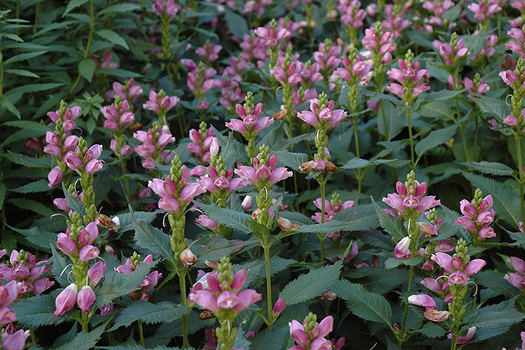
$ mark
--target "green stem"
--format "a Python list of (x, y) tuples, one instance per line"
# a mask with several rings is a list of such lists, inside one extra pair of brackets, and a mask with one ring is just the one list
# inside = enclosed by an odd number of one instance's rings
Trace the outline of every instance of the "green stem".
[(89, 326), (88, 328), (89, 322), (88, 316), (87, 312), (81, 311), (82, 315), (82, 320), (81, 324), (82, 326), (82, 331), (84, 332), (88, 332), (89, 330)]
[(270, 246), (268, 243), (268, 238), (265, 234), (263, 247), (265, 259), (265, 266), (267, 294), (268, 321), (268, 327), (270, 328), (273, 322), (273, 310), (272, 297), (271, 282), (270, 259)]
[(407, 109), (407, 117), (408, 121), (409, 137), (410, 142), (411, 158), (411, 166), (414, 171), (415, 169), (415, 165), (414, 148), (413, 135), (411, 123), (411, 117), (412, 113), (410, 109)]
[(136, 322), (138, 322), (139, 334), (140, 343), (143, 347), (144, 345), (144, 341), (143, 326), (142, 321), (140, 319)]
[[(82, 59), (86, 60), (89, 56), (90, 48), (93, 41), (94, 30), (95, 26), (95, 19), (93, 5), (93, 1), (89, 0), (90, 21), (89, 30), (89, 35), (88, 40), (84, 54), (84, 58)], [(72, 94), (79, 84), (82, 77), (80, 73), (79, 73), (75, 82), (71, 89), (69, 91), (66, 96), (68, 96)]]
[[(326, 180), (323, 175), (322, 179), (319, 182), (321, 194), (321, 223), (325, 223), (325, 212), (326, 184)], [(319, 234), (318, 236), (320, 239), (320, 258), (321, 264), (324, 264), (325, 248), (325, 243), (326, 235), (324, 234)]]
[(452, 338), (451, 348), (449, 349), (454, 350), (455, 350), (457, 345), (457, 340), (459, 336), (457, 332), (457, 331), (453, 333)]
[[(186, 276), (186, 271), (187, 271), (184, 267), (183, 271), (179, 272), (178, 273), (180, 285), (181, 299), (182, 305), (187, 305), (186, 282), (185, 278)], [(189, 346), (188, 333), (188, 314), (184, 314), (182, 317), (183, 333), (183, 349), (187, 349), (191, 347)]]
[(516, 133), (513, 135), (515, 136), (516, 144), (516, 150), (518, 161), (519, 184), (520, 186), (520, 196), (521, 216), (522, 222), (525, 222), (525, 207), (524, 198), (525, 190), (524, 186), (525, 180), (525, 176), (523, 166), (523, 162), (521, 152), (521, 136)]
[[(127, 178), (124, 179), (125, 183), (125, 186), (126, 190), (125, 195), (126, 193), (126, 200), (129, 202), (127, 203), (131, 202), (131, 192), (129, 182)], [(120, 163), (123, 175), (124, 176), (125, 176), (127, 172), (126, 169), (126, 161), (124, 160), (120, 162)]]
[(390, 138), (388, 132), (388, 128), (386, 120), (386, 116), (384, 108), (384, 103), (382, 98), (380, 101), (380, 105), (383, 122), (384, 126), (385, 138), (387, 141), (390, 141)]
[[(408, 303), (405, 304), (405, 305), (400, 334), (404, 339), (404, 334), (406, 323), (408, 312)], [(414, 276), (414, 266), (410, 266), (409, 279), (407, 293), (410, 293), (412, 289), (413, 280)], [(404, 340), (399, 339), (401, 340), (398, 340), (398, 345), (400, 348)]]
[(463, 130), (463, 123), (459, 122), (460, 116), (459, 104), (457, 100), (456, 101), (456, 105), (458, 117), (458, 124), (460, 131), (460, 132), (462, 139), (464, 150), (467, 162), (468, 161), (470, 161), (469, 157), (468, 148), (467, 148), (465, 136)]
[(475, 120), (475, 125), (474, 144), (474, 148), (473, 161), (476, 161), (477, 153), (478, 136), (479, 124), (479, 117), (480, 116), (476, 115)]

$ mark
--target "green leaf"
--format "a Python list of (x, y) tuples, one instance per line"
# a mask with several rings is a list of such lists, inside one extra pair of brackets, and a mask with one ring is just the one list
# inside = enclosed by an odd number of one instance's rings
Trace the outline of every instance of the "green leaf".
[(131, 12), (140, 9), (140, 8), (141, 7), (136, 4), (117, 4), (105, 8), (100, 11), (97, 13), (97, 17), (102, 16), (106, 14), (122, 13)]
[(134, 301), (127, 306), (119, 315), (116, 319), (113, 327), (108, 331), (113, 331), (123, 326), (127, 327), (137, 320), (139, 320), (147, 324), (152, 324), (164, 322), (172, 322), (180, 318), (185, 314), (189, 312), (189, 307), (186, 305), (178, 305), (168, 301), (165, 301), (155, 304), (145, 301)]
[(48, 183), (49, 183), (47, 179), (42, 179), (37, 181), (29, 183), (25, 185), (12, 189), (10, 189), (10, 191), (20, 193), (30, 193), (45, 192), (49, 191)]
[(79, 62), (78, 69), (79, 67), (79, 73), (89, 82), (91, 82), (93, 77), (94, 72), (96, 67), (95, 61), (90, 58), (89, 58)]
[(23, 76), (36, 78), (40, 78), (40, 76), (30, 71), (22, 69), (8, 69), (4, 72), (6, 73)]
[(408, 259), (398, 259), (394, 257), (391, 257), (385, 260), (385, 269), (392, 269), (398, 267), (399, 265), (414, 266), (415, 266), (423, 262), (423, 258), (420, 256), (416, 256)]
[[(516, 295), (517, 289), (507, 281), (503, 277), (498, 275), (493, 271), (481, 271), (475, 274), (475, 279), (476, 283), (504, 295), (508, 298), (510, 298)], [(522, 236), (524, 235), (520, 233)]]
[(74, 337), (72, 341), (55, 349), (58, 350), (68, 350), (72, 349), (79, 350), (89, 350), (94, 348), (101, 336), (105, 329), (105, 325), (103, 325), (90, 332), (80, 332)]
[(24, 85), (14, 89), (10, 90), (5, 94), (7, 95), (21, 93), (29, 93), (45, 91), (53, 89), (61, 86), (65, 84), (62, 83), (45, 83), (41, 84), (34, 84)]
[[(133, 218), (131, 212), (126, 213), (122, 213), (118, 215), (120, 222), (120, 226), (119, 231), (124, 232), (134, 230), (134, 223)], [(138, 211), (132, 212), (137, 221), (142, 221), (150, 223), (156, 218), (161, 210), (156, 210), (158, 211), (148, 212)]]
[(252, 343), (249, 350), (267, 350), (270, 343), (274, 349), (282, 349), (286, 338), (289, 333), (289, 329), (283, 328), (277, 328), (273, 327), (275, 328), (265, 330), (257, 333), (255, 337), (251, 339)]
[(228, 8), (227, 8), (225, 12), (225, 19), (232, 34), (239, 38), (243, 38), (244, 34), (248, 34), (248, 29), (249, 31), (248, 25), (245, 18), (235, 13)]
[(368, 292), (361, 284), (354, 284), (345, 280), (338, 280), (330, 290), (346, 301), (349, 308), (355, 315), (368, 321), (382, 323), (386, 324), (389, 327), (391, 327), (392, 310), (390, 305), (384, 297), (378, 294)]
[(444, 329), (437, 324), (432, 322), (427, 322), (425, 325), (418, 330), (416, 332), (421, 334), (429, 338), (436, 338), (445, 336), (446, 332), (445, 329)]
[(107, 29), (103, 29), (96, 32), (96, 33), (104, 39), (108, 41), (117, 45), (119, 45), (129, 50), (129, 48), (124, 38), (115, 32), (111, 30)]
[(508, 300), (501, 303), (482, 308), (477, 309), (475, 319), (471, 322), (473, 326), (476, 326), (475, 340), (478, 341), (488, 339), (506, 332), (510, 327), (512, 325), (521, 321), (525, 318), (524, 314), (516, 310)]
[(2, 124), (4, 126), (11, 126), (23, 129), (28, 129), (41, 132), (43, 136), (47, 131), (52, 131), (50, 127), (46, 125), (32, 121), (26, 120), (16, 120), (14, 121), (9, 121)]
[[(19, 119), (21, 119), (21, 115), (20, 112), (8, 98), (4, 95), (5, 96), (0, 97), (0, 107), (4, 107), (13, 114)], [(4, 140), (4, 144), (6, 141), (7, 140)]]
[(56, 297), (50, 294), (42, 294), (18, 301), (10, 306), (16, 312), (16, 320), (26, 327), (37, 327), (45, 325), (56, 325), (66, 321), (70, 320), (70, 317), (64, 316), (56, 317), (54, 313), (56, 309), (55, 302)]
[(511, 113), (510, 107), (508, 107), (505, 100), (500, 98), (494, 98), (486, 96), (483, 96), (483, 99), (470, 96), (467, 97), (473, 100), (478, 106), (482, 112), (490, 114), (497, 119), (499, 123), (503, 123), (504, 118)]
[(308, 156), (303, 153), (294, 153), (286, 151), (277, 151), (273, 154), (277, 155), (278, 165), (293, 169), (294, 170), (298, 170), (299, 166), (308, 161)]
[(325, 292), (329, 290), (332, 285), (336, 282), (339, 277), (342, 261), (341, 261), (333, 265), (326, 266), (313, 270), (306, 274), (301, 275), (297, 278), (286, 285), (279, 295), (279, 298), (284, 298), (285, 302), (287, 306), (307, 301), (313, 298), (321, 295)]
[(296, 232), (313, 233), (330, 233), (340, 231), (358, 231), (372, 229), (376, 228), (378, 225), (377, 215), (376, 215), (372, 206), (357, 206), (353, 208), (348, 208), (338, 213), (334, 218), (334, 219), (328, 222), (320, 224), (315, 224), (303, 226), (295, 230)]
[(22, 209), (32, 211), (43, 216), (52, 216), (55, 212), (43, 204), (31, 199), (23, 198), (9, 198), (4, 202), (12, 204)]
[(88, 0), (72, 0), (70, 1), (69, 1), (68, 5), (66, 8), (65, 12), (63, 13), (62, 17), (64, 17), (72, 10), (88, 2)]
[(157, 262), (155, 261), (150, 264), (142, 264), (134, 271), (132, 273), (126, 274), (117, 273), (116, 271), (108, 269), (105, 273), (103, 284), (101, 288), (96, 292), (97, 298), (95, 303), (95, 307), (106, 305), (112, 303), (117, 298), (128, 294), (138, 289), (141, 283), (152, 268), (154, 268)]
[(26, 60), (39, 56), (47, 52), (48, 51), (37, 51), (39, 52), (34, 52), (24, 53), (13, 56), (5, 61), (4, 64), (6, 66), (9, 64)]
[(463, 172), (464, 177), (471, 182), (473, 187), (480, 188), (485, 195), (491, 194), (494, 200), (494, 207), (497, 213), (501, 215), (503, 219), (509, 223), (513, 224), (515, 228), (518, 228), (518, 222), (521, 221), (519, 196), (518, 191), (514, 190), (502, 183), (496, 181), (492, 179), (470, 173)]
[(56, 244), (57, 238), (57, 234), (34, 226), (27, 229), (21, 229), (17, 228), (7, 225), (10, 229), (23, 235), (28, 241), (42, 249), (46, 251), (50, 251), (50, 245), (53, 246)]
[(55, 279), (61, 286), (65, 287), (71, 283), (68, 280), (68, 268), (70, 268), (70, 264), (55, 248), (56, 244), (51, 244), (50, 246), (52, 253), (51, 261), (53, 267), (52, 272), (55, 277)]
[(450, 126), (443, 129), (431, 131), (429, 135), (422, 140), (415, 146), (415, 151), (419, 158), (420, 157), (429, 150), (435, 147), (444, 143), (452, 138), (455, 134), (458, 127), (456, 124)]
[(5, 37), (11, 40), (19, 42), (24, 42), (24, 40), (17, 35), (15, 34), (6, 33), (2, 33), (1, 37)]
[(22, 165), (28, 167), (37, 167), (41, 168), (45, 167), (45, 168), (49, 167), (50, 163), (50, 159), (46, 157), (47, 158), (37, 158), (21, 154), (14, 153), (8, 150), (8, 153), (3, 153), (2, 156), (7, 159), (16, 164)]
[(254, 239), (247, 241), (241, 241), (239, 242), (225, 239), (215, 234), (214, 233), (208, 241), (209, 236), (204, 238), (205, 242), (202, 240), (196, 241), (192, 249), (193, 253), (198, 257), (200, 261), (219, 261), (222, 257), (226, 256), (230, 256), (237, 250), (243, 247), (247, 247), (259, 243)]
[(229, 209), (224, 208), (214, 205), (208, 205), (199, 203), (199, 206), (209, 218), (218, 222), (219, 223), (245, 234), (250, 234), (252, 230), (248, 222), (248, 221), (252, 220), (251, 216), (245, 213)]
[(135, 240), (138, 246), (142, 248), (148, 252), (153, 254), (156, 258), (160, 256), (168, 261), (169, 265), (174, 266), (176, 265), (171, 247), (169, 236), (160, 230), (148, 223), (143, 221), (138, 221), (130, 205), (130, 211), (135, 230)]
[(372, 202), (375, 208), (377, 216), (378, 216), (380, 225), (387, 233), (396, 238), (400, 240), (404, 238), (407, 234), (407, 230), (404, 226), (402, 221), (398, 218), (393, 216), (379, 207), (372, 197), (371, 198)]
[(65, 187), (64, 183), (62, 183), (62, 186), (63, 192), (65, 196), (66, 202), (68, 207), (77, 212), (83, 218), (86, 214), (86, 210), (82, 202), (72, 195)]
[(476, 170), (482, 173), (491, 175), (502, 176), (509, 176), (513, 174), (514, 170), (508, 166), (504, 164), (495, 162), (480, 161), (482, 162), (467, 162), (461, 163), (467, 167), (471, 167)]
[(0, 208), (3, 207), (4, 202), (6, 193), (6, 187), (4, 182), (0, 182)]
[(356, 157), (350, 160), (344, 165), (343, 164), (342, 168), (347, 169), (358, 169), (365, 168), (371, 165), (370, 161)]

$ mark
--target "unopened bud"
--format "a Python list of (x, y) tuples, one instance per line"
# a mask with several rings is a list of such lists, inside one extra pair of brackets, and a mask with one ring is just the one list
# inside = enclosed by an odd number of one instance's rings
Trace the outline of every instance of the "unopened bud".
[(209, 150), (211, 155), (217, 155), (219, 152), (219, 148), (220, 148), (218, 139), (214, 137), (211, 143)]
[(277, 221), (281, 231), (285, 232), (294, 230), (300, 227), (300, 225), (296, 224), (292, 224), (291, 221), (285, 218), (279, 217), (277, 217)]
[(193, 265), (197, 262), (197, 256), (194, 255), (189, 248), (185, 248), (180, 255), (180, 259), (183, 264), (187, 267), (189, 267)]
[(252, 208), (252, 196), (249, 196), (249, 195), (245, 197), (242, 202), (242, 206), (244, 210), (248, 210)]
[(274, 315), (278, 315), (279, 314), (284, 310), (285, 306), (285, 299), (283, 298), (279, 298), (276, 302), (274, 306), (272, 312), (273, 310)]

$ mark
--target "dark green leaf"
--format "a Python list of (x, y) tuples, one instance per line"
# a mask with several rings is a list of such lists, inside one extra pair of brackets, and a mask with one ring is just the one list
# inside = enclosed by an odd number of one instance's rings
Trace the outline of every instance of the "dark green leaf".
[(46, 157), (47, 158), (37, 158), (21, 154), (14, 153), (8, 150), (8, 153), (3, 153), (2, 156), (7, 159), (16, 164), (22, 165), (28, 167), (49, 167), (50, 163), (50, 159)]
[(227, 256), (231, 256), (235, 251), (244, 247), (248, 247), (258, 243), (255, 239), (240, 242), (236, 241), (228, 240), (214, 234), (209, 242), (205, 244), (199, 241), (198, 240), (199, 245), (192, 248), (193, 253), (198, 256), (200, 261), (219, 261), (222, 257)]
[[(126, 213), (122, 213), (118, 215), (120, 222), (120, 226), (119, 231), (124, 232), (129, 231), (134, 229), (134, 225), (133, 218), (131, 212)], [(154, 220), (161, 211), (157, 210), (158, 211), (148, 212), (138, 211), (133, 213), (137, 221), (144, 221), (150, 223)]]
[(46, 251), (50, 251), (50, 245), (55, 246), (57, 239), (57, 234), (34, 226), (27, 229), (20, 229), (7, 225), (10, 228), (14, 231), (19, 233), (23, 235), (28, 241), (42, 249)]
[(0, 182), (0, 208), (3, 207), (4, 202), (6, 193), (6, 187), (4, 182)]
[(328, 233), (340, 231), (359, 231), (377, 228), (378, 224), (377, 216), (372, 206), (357, 206), (352, 208), (348, 208), (336, 214), (333, 220), (325, 223), (308, 225), (300, 227), (294, 231), (300, 232), (316, 233)]
[(399, 265), (414, 266), (415, 266), (423, 262), (423, 260), (421, 256), (417, 256), (407, 259), (399, 259), (392, 257), (385, 260), (385, 268), (388, 269), (392, 269), (398, 267)]
[(342, 168), (347, 169), (358, 169), (365, 168), (371, 165), (370, 161), (356, 157), (350, 160), (344, 165), (343, 164)]
[(41, 203), (31, 199), (23, 198), (9, 198), (4, 202), (12, 204), (22, 209), (29, 210), (34, 212), (43, 216), (52, 216), (55, 212), (46, 206)]
[(228, 8), (227, 8), (225, 12), (225, 19), (232, 34), (239, 38), (243, 38), (244, 34), (248, 34), (248, 25), (245, 18), (235, 13)]
[(17, 121), (12, 121), (6, 122), (1, 125), (6, 126), (11, 126), (20, 128), (24, 129), (28, 129), (38, 131), (42, 133), (42, 135), (46, 133), (47, 131), (51, 131), (50, 127), (46, 125), (32, 121), (24, 120), (15, 120)]
[(63, 17), (64, 17), (72, 10), (88, 2), (88, 0), (70, 0), (66, 9), (62, 16)]
[(424, 326), (420, 328), (417, 332), (425, 336), (426, 337), (432, 338), (436, 338), (445, 336), (446, 332), (445, 329), (444, 329), (437, 324), (432, 322), (427, 322)]
[(43, 295), (34, 296), (30, 298), (23, 299), (11, 305), (11, 308), (16, 312), (16, 320), (26, 327), (37, 327), (45, 325), (56, 325), (71, 319), (66, 316), (62, 316), (58, 317), (54, 315), (56, 309), (55, 302), (55, 296), (48, 294), (41, 294)]
[(476, 170), (482, 173), (491, 175), (502, 176), (509, 176), (513, 174), (514, 170), (508, 166), (504, 164), (495, 162), (480, 161), (482, 162), (467, 162), (461, 163), (468, 167), (471, 167)]
[(118, 4), (106, 7), (97, 13), (97, 16), (102, 16), (106, 14), (112, 14), (126, 12), (131, 12), (140, 9), (140, 6), (136, 4), (128, 3), (129, 4), (124, 3), (122, 4)]
[(283, 328), (277, 328), (273, 327), (275, 328), (265, 330), (256, 334), (256, 336), (252, 339), (252, 343), (249, 350), (267, 350), (269, 344), (272, 344), (272, 347), (276, 349), (281, 349), (287, 336), (289, 333), (289, 329)]
[(104, 39), (110, 42), (123, 47), (126, 49), (130, 49), (129, 48), (124, 38), (115, 32), (111, 30), (107, 29), (103, 29), (96, 32), (96, 33)]
[(78, 69), (79, 67), (79, 73), (89, 82), (91, 82), (96, 66), (95, 62), (93, 59), (89, 58), (79, 62)]
[(497, 119), (499, 123), (503, 123), (504, 118), (511, 113), (510, 107), (506, 103), (504, 99), (485, 96), (484, 95), (482, 99), (470, 96), (468, 97), (475, 102), (481, 110), (482, 112), (490, 114)]
[(40, 76), (30, 71), (22, 69), (9, 69), (4, 72), (7, 73), (22, 76), (37, 78), (40, 78)]
[(422, 140), (415, 146), (415, 151), (419, 158), (420, 157), (429, 150), (435, 147), (444, 143), (452, 138), (455, 134), (458, 127), (456, 124), (450, 126), (443, 129), (431, 131), (429, 135)]
[(71, 283), (68, 281), (68, 274), (71, 270), (70, 269), (71, 267), (68, 261), (58, 252), (56, 248), (55, 249), (56, 244), (50, 244), (49, 248), (51, 248), (52, 254), (51, 260), (53, 268), (52, 267), (52, 272), (55, 277), (55, 279), (61, 286), (66, 287)]
[(43, 83), (41, 84), (34, 84), (24, 85), (14, 89), (10, 90), (5, 94), (7, 95), (11, 94), (24, 93), (29, 93), (45, 91), (53, 89), (61, 86), (65, 84), (61, 83)]
[(47, 179), (42, 179), (37, 181), (29, 183), (25, 185), (12, 189), (10, 189), (10, 191), (20, 193), (31, 193), (42, 192), (46, 192), (49, 190), (48, 183), (49, 183)]
[(3, 65), (8, 65), (8, 64), (22, 61), (30, 59), (41, 55), (47, 52), (48, 51), (37, 51), (39, 52), (34, 52), (24, 53), (13, 56), (5, 61)]
[(523, 313), (517, 311), (513, 306), (513, 302), (505, 301), (501, 303), (478, 309), (477, 310), (475, 319), (472, 321), (472, 325), (476, 327), (475, 340), (478, 341), (488, 339), (505, 333), (510, 327), (510, 326), (523, 320), (525, 316)]
[(376, 213), (379, 219), (379, 222), (381, 226), (387, 233), (396, 238), (400, 240), (404, 238), (407, 234), (407, 230), (404, 226), (402, 221), (398, 218), (393, 216), (379, 207), (372, 197), (371, 199), (374, 206), (376, 210)]
[(279, 295), (279, 298), (284, 298), (285, 302), (287, 306), (310, 300), (311, 299), (320, 295), (329, 290), (332, 285), (336, 282), (339, 277), (342, 261), (341, 261), (333, 265), (329, 265), (313, 270), (306, 274), (301, 275), (297, 278), (286, 285)]
[(384, 297), (378, 294), (368, 292), (362, 285), (356, 284), (343, 280), (338, 280), (330, 290), (346, 301), (349, 308), (355, 315), (368, 321), (383, 323), (390, 327), (391, 327), (392, 310), (390, 305)]
[(75, 197), (66, 189), (64, 184), (62, 182), (62, 187), (68, 207), (79, 214), (83, 218), (86, 214), (86, 210), (82, 202)]
[(277, 156), (279, 166), (284, 166), (290, 169), (297, 170), (299, 166), (308, 161), (308, 156), (303, 153), (294, 153), (286, 151), (277, 151), (273, 153)]
[(90, 332), (80, 332), (74, 337), (72, 341), (55, 349), (58, 350), (67, 350), (71, 349), (80, 350), (89, 350), (94, 348), (101, 336), (105, 329), (105, 325), (104, 325), (97, 328)]
[(251, 216), (242, 212), (236, 211), (230, 209), (222, 208), (216, 205), (208, 205), (199, 203), (199, 206), (209, 218), (218, 222), (226, 226), (245, 234), (250, 234), (252, 231), (248, 222), (246, 221), (252, 220)]
[(116, 319), (113, 327), (108, 331), (113, 331), (123, 326), (127, 327), (137, 320), (139, 320), (147, 324), (152, 324), (164, 322), (172, 322), (180, 318), (189, 311), (189, 307), (186, 305), (178, 305), (168, 301), (165, 301), (155, 304), (145, 301), (134, 301), (127, 306), (119, 315)]
[[(2, 106), (4, 107), (13, 114), (19, 119), (21, 119), (21, 115), (20, 112), (14, 105), (7, 97), (8, 96), (4, 96), (0, 97), (0, 110)], [(4, 143), (6, 142), (5, 140)]]

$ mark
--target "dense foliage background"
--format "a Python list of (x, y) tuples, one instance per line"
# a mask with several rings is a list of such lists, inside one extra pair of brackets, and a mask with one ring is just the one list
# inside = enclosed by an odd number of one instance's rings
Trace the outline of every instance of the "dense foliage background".
[(0, 0), (0, 200), (1, 208), (0, 323), (4, 349), (39, 348), (89, 349), (93, 348), (350, 349), (447, 348), (482, 349), (523, 348), (525, 309), (524, 205), (525, 49), (525, 2), (519, 0), (378, 2), (294, 0), (138, 1), (100, 0)]

